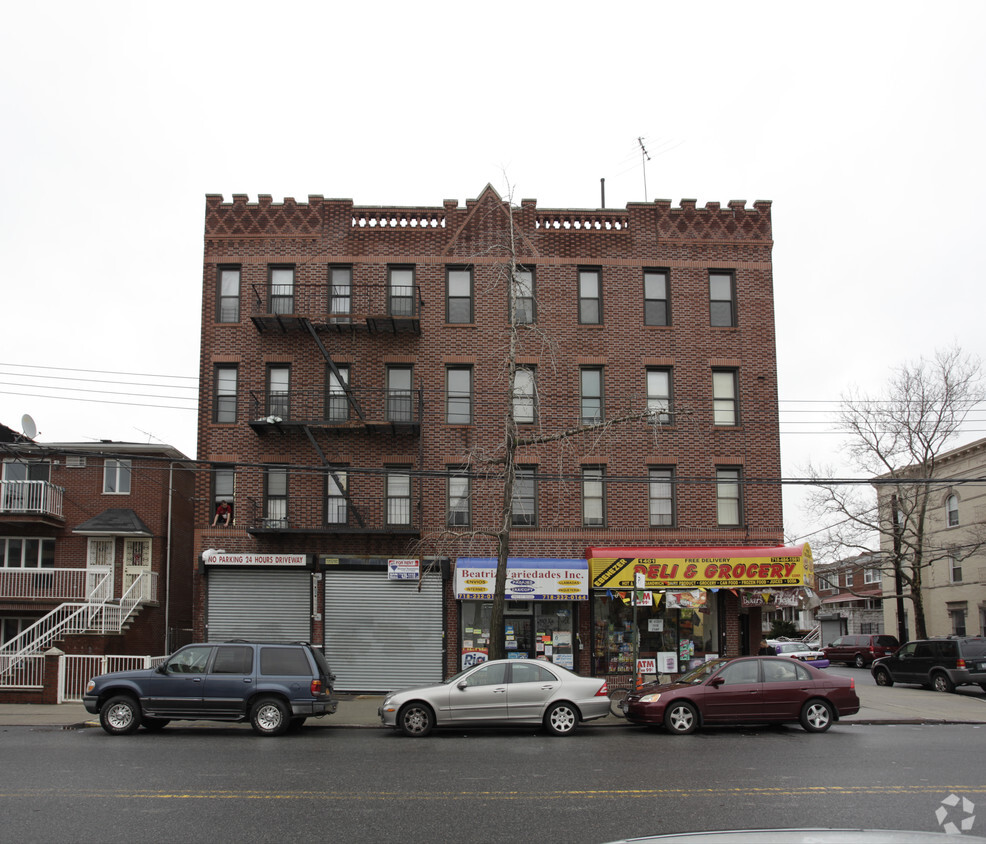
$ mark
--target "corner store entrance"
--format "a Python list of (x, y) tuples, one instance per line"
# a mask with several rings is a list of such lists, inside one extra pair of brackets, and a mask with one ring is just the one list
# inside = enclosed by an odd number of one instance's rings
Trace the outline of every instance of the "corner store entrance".
[(506, 647), (508, 655), (516, 655), (516, 659), (522, 656), (529, 658), (535, 658), (532, 630), (532, 619), (530, 615), (520, 616), (505, 615)]

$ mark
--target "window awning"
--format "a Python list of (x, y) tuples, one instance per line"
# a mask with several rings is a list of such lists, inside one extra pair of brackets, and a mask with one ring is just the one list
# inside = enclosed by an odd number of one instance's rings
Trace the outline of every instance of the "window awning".
[(753, 547), (589, 547), (586, 552), (590, 568), (592, 589), (634, 589), (636, 573), (644, 573), (644, 589), (685, 588), (755, 588), (765, 586), (810, 586), (814, 576), (811, 550), (808, 543), (793, 546)]
[(151, 530), (132, 509), (118, 508), (110, 508), (73, 528), (73, 534), (92, 536), (136, 536), (149, 537), (153, 536)]
[[(518, 558), (510, 557), (507, 561), (507, 573), (505, 599), (518, 601), (531, 600), (588, 600), (588, 562), (584, 559)], [(459, 558), (455, 565), (454, 587), (456, 600), (492, 600), (494, 596), (497, 562), (497, 558)]]

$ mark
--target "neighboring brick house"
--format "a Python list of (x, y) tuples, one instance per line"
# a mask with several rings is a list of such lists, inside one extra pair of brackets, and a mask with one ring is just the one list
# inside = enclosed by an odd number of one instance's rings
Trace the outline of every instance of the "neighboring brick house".
[[(928, 566), (922, 570), (922, 589), (926, 631), (928, 636), (969, 635), (986, 635), (986, 497), (982, 480), (986, 475), (986, 437), (936, 456), (934, 463), (934, 477), (944, 479), (931, 490), (925, 522), (927, 534), (925, 557)], [(896, 634), (898, 627), (896, 601), (886, 600), (883, 607), (884, 630)], [(905, 627), (908, 639), (915, 636), (913, 605), (911, 600), (904, 600)], [(889, 514), (889, 486), (879, 486), (882, 513)], [(892, 573), (885, 568), (883, 586), (888, 595), (894, 592)], [(890, 557), (892, 536), (881, 536), (883, 555)]]
[[(728, 572), (761, 572), (752, 562), (736, 565), (728, 549), (779, 546), (782, 528), (770, 203), (634, 203), (624, 209), (544, 210), (528, 199), (513, 209), (488, 185), (477, 199), (428, 207), (364, 207), (336, 199), (206, 198), (198, 457), (213, 467), (197, 479), (195, 629), (198, 636), (306, 638), (323, 645), (343, 688), (378, 689), (446, 676), (484, 653), (488, 638), (489, 559), (495, 548), (482, 531), (495, 527), (503, 489), (494, 472), (477, 468), (485, 456), (494, 468), (504, 429), (510, 288), (514, 292), (520, 374), (511, 405), (524, 431), (547, 433), (650, 409), (650, 416), (605, 433), (522, 448), (514, 510), (507, 648), (597, 674), (628, 672), (629, 610), (622, 590), (611, 588), (592, 555), (648, 560), (654, 550), (676, 548), (702, 562), (707, 579), (711, 557), (725, 580), (696, 579), (693, 598), (671, 597), (641, 611), (642, 653), (670, 656), (677, 668), (711, 653), (745, 653), (760, 630), (760, 609), (743, 609)], [(508, 272), (512, 231), (518, 273)]]
[[(161, 654), (188, 637), (191, 625), (192, 515), (194, 472), (187, 457), (172, 447), (105, 441), (94, 443), (38, 443), (21, 436), (7, 437), (0, 444), (2, 479), (0, 499), (0, 671), (33, 671), (22, 656), (36, 656), (54, 645), (69, 654)], [(11, 685), (9, 676), (0, 678), (0, 687)]]
[(879, 555), (874, 552), (867, 552), (851, 558), (833, 563), (817, 563), (815, 569), (817, 580), (817, 590), (821, 603), (817, 610), (817, 617), (822, 629), (821, 642), (825, 643), (843, 634), (896, 633), (895, 627), (884, 627), (883, 610), (883, 593)]

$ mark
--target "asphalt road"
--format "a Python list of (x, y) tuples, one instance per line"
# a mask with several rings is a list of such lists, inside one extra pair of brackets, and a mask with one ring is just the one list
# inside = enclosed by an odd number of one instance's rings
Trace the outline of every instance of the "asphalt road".
[[(24, 842), (245, 842), (329, 840), (343, 842), (603, 842), (626, 836), (709, 828), (831, 826), (942, 829), (936, 814), (950, 794), (960, 799), (944, 822), (962, 820), (963, 797), (986, 813), (986, 773), (981, 762), (986, 726), (838, 724), (824, 735), (805, 734), (799, 727), (713, 729), (680, 738), (660, 731), (585, 726), (573, 736), (557, 739), (533, 730), (446, 732), (415, 741), (384, 730), (308, 730), (274, 740), (255, 737), (246, 726), (170, 727), (161, 733), (110, 738), (100, 730), (9, 727), (0, 730), (0, 811), (2, 840)], [(972, 832), (983, 834), (986, 822), (977, 818)]]

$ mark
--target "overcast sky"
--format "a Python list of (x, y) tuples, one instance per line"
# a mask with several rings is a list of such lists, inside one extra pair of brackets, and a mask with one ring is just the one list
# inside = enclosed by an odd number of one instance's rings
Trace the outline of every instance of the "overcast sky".
[[(838, 466), (840, 437), (830, 432), (832, 413), (850, 384), (878, 390), (895, 365), (955, 344), (986, 357), (983, 305), (986, 102), (986, 4), (979, 2), (799, 2), (455, 3), (59, 2), (4, 4), (0, 21), (3, 313), (0, 341), (0, 421), (17, 429), (25, 412), (34, 417), (41, 441), (163, 441), (194, 457), (205, 194), (345, 197), (363, 205), (440, 205), (443, 199), (474, 199), (488, 182), (548, 208), (598, 208), (603, 177), (610, 208), (645, 199), (773, 200), (774, 266), (784, 476), (801, 477), (808, 459)], [(785, 487), (785, 530), (798, 540), (820, 528), (804, 515), (798, 488)], [(982, 412), (956, 444), (986, 435)], [(638, 137), (650, 153), (645, 183)]]

